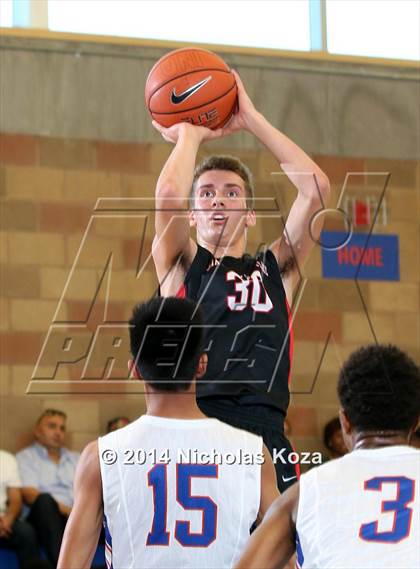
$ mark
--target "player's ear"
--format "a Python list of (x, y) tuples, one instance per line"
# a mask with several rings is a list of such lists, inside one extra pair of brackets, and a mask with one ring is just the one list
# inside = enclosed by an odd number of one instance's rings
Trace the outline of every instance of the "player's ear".
[(344, 442), (349, 451), (351, 451), (354, 445), (353, 434), (354, 434), (352, 426), (344, 409), (340, 407), (339, 414), (339, 418), (341, 426)]
[(202, 353), (204, 354), (201, 354), (197, 370), (196, 377), (199, 378), (203, 376), (206, 372), (208, 360), (208, 357), (206, 353)]
[(196, 225), (196, 215), (194, 210), (190, 210), (189, 213), (189, 223), (190, 227), (195, 227)]
[(349, 435), (352, 429), (352, 428), (346, 413), (343, 408), (339, 408), (339, 418), (342, 430), (344, 434)]
[(254, 227), (256, 224), (256, 214), (254, 210), (253, 209), (249, 209), (247, 210), (246, 219), (246, 226), (249, 227)]

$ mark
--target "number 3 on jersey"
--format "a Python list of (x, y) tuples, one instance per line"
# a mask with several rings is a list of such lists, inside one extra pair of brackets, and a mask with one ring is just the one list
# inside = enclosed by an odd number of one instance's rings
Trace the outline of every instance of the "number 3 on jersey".
[(389, 500), (383, 501), (381, 510), (383, 513), (392, 512), (394, 516), (392, 531), (378, 531), (378, 521), (362, 524), (359, 531), (359, 536), (362, 540), (371, 542), (392, 543), (398, 543), (409, 536), (411, 525), (412, 509), (407, 506), (414, 500), (415, 480), (410, 479), (403, 476), (393, 477), (376, 477), (364, 482), (364, 490), (382, 491), (383, 484), (392, 484), (397, 486), (397, 496), (395, 500)]
[[(191, 478), (218, 478), (218, 465), (184, 464), (176, 464), (176, 498), (179, 504), (186, 510), (202, 511), (202, 531), (197, 533), (190, 532), (190, 521), (176, 521), (174, 533), (176, 539), (183, 547), (207, 547), (216, 539), (217, 517), (217, 506), (209, 496), (191, 496)], [(148, 485), (153, 488), (153, 495), (154, 511), (152, 527), (147, 537), (146, 546), (169, 546), (170, 534), (167, 530), (167, 501), (168, 497), (167, 464), (156, 464), (148, 473)]]

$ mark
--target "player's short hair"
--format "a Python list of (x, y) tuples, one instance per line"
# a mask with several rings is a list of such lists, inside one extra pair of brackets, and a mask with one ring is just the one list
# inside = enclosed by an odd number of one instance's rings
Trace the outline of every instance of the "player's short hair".
[[(145, 381), (156, 391), (173, 392), (188, 390), (196, 373), (203, 346), (202, 314), (200, 309), (193, 301), (171, 297), (157, 297), (136, 306), (133, 310), (133, 315), (129, 322), (130, 326), (130, 339), (131, 351), (137, 370)], [(171, 342), (174, 346), (168, 358), (168, 346), (162, 351), (162, 347)]]
[(352, 426), (356, 431), (375, 430), (391, 430), (408, 431), (416, 425), (419, 418), (420, 400), (420, 377), (419, 368), (411, 358), (397, 347), (392, 345), (375, 345), (363, 347), (352, 353), (341, 370), (338, 383), (338, 395), (342, 406)]
[(49, 408), (44, 410), (38, 418), (36, 422), (36, 426), (37, 424), (38, 426), (44, 417), (55, 416), (60, 416), (66, 420), (67, 419), (67, 415), (63, 411), (52, 408)]
[(213, 155), (204, 158), (196, 167), (194, 173), (192, 186), (190, 194), (190, 206), (193, 207), (197, 180), (205, 172), (213, 170), (222, 170), (231, 171), (240, 176), (244, 182), (245, 189), (248, 208), (253, 210), (254, 204), (254, 190), (253, 177), (251, 171), (245, 164), (235, 157), (228, 155)]

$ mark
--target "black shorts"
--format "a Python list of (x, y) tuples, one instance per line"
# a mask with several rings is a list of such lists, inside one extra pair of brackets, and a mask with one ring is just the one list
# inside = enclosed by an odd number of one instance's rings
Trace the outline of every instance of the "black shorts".
[(272, 407), (260, 405), (249, 406), (242, 404), (238, 404), (237, 398), (201, 398), (196, 401), (202, 412), (209, 417), (214, 417), (234, 427), (243, 429), (257, 435), (261, 436), (272, 457), (276, 471), (278, 489), (283, 492), (299, 479), (300, 473), (299, 465), (291, 462), (289, 458), (290, 453), (294, 453), (294, 449), (284, 434), (284, 415), (278, 410)]

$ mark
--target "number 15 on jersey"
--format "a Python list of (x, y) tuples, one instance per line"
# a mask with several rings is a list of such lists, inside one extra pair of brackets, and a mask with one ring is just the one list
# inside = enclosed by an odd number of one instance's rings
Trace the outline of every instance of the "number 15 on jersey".
[[(167, 464), (156, 464), (148, 473), (148, 486), (152, 488), (154, 509), (152, 527), (148, 534), (146, 544), (148, 546), (169, 546), (172, 530), (176, 541), (185, 547), (207, 547), (217, 538), (217, 516), (218, 510), (217, 506), (209, 496), (192, 496), (191, 491), (191, 478), (218, 478), (218, 465), (188, 464), (176, 464), (176, 489), (168, 489)], [(202, 525), (201, 532), (191, 532), (189, 521), (177, 520), (174, 528), (167, 528), (167, 513), (168, 500), (175, 500), (186, 510), (202, 511)]]

